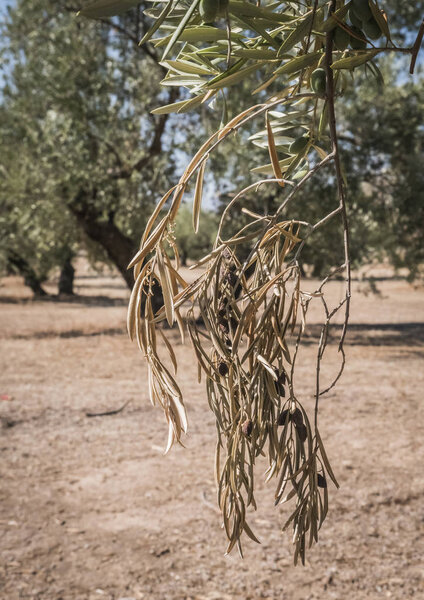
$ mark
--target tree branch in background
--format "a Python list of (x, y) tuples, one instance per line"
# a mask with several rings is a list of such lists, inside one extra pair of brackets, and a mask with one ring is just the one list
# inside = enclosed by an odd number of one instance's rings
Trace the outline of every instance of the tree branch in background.
[[(344, 246), (344, 267), (346, 274), (346, 285), (345, 298), (343, 302), (345, 306), (345, 315), (342, 332), (339, 343), (339, 350), (342, 354), (343, 359), (341, 369), (337, 377), (337, 381), (342, 373), (345, 362), (344, 349), (343, 347), (347, 329), (349, 318), (351, 291), (350, 241), (345, 192), (340, 157), (337, 133), (335, 106), (335, 95), (334, 78), (332, 66), (333, 62), (333, 46), (334, 30), (326, 32), (325, 62), (324, 60), (326, 79), (326, 97), (328, 105), (330, 141), (334, 157), (339, 205), (339, 209), (342, 219)], [(320, 364), (324, 353), (326, 342), (326, 335), (331, 317), (326, 310), (327, 318), (323, 326), (320, 342), (318, 347), (316, 385), (315, 416), (315, 426), (317, 429), (318, 408), (320, 393)], [(331, 0), (329, 11), (329, 17), (335, 12), (336, 4), (336, 0)]]
[(9, 248), (7, 257), (9, 266), (16, 272), (24, 278), (24, 282), (33, 292), (35, 297), (45, 297), (49, 294), (43, 289), (42, 285), (43, 279), (39, 277), (29, 263), (13, 249)]
[(108, 19), (104, 18), (100, 18), (99, 21), (100, 22), (110, 27), (110, 28), (123, 35), (137, 46), (137, 48), (147, 56), (166, 74), (166, 70), (158, 64), (158, 57), (154, 49), (151, 45), (147, 43), (140, 46), (138, 37), (130, 32), (124, 27)]
[(414, 73), (415, 66), (419, 51), (420, 50), (424, 35), (424, 19), (423, 19), (414, 44), (412, 48), (412, 55), (410, 67), (410, 74)]
[[(153, 135), (152, 140), (144, 156), (131, 165), (125, 164), (123, 166), (120, 157), (118, 162), (121, 162), (122, 167), (115, 170), (109, 170), (108, 175), (113, 179), (130, 179), (134, 172), (140, 172), (150, 164), (153, 158), (160, 155), (162, 151), (162, 139), (165, 132), (165, 127), (170, 115), (168, 114), (164, 114), (157, 117), (153, 117), (154, 123)], [(169, 103), (175, 102), (179, 96), (179, 92), (177, 88), (172, 88), (168, 95)]]

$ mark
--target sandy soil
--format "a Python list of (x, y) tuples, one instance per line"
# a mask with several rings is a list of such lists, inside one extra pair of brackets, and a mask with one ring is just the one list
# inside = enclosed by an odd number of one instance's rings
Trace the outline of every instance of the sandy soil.
[[(166, 425), (160, 411), (149, 404), (146, 386), (146, 370), (135, 345), (130, 344), (124, 332), (126, 293), (118, 277), (81, 274), (77, 281), (78, 298), (71, 302), (31, 302), (19, 279), (3, 279), (0, 289), (0, 476), (0, 599), (74, 600), (173, 599), (177, 600), (335, 599), (424, 598), (423, 558), (424, 554), (424, 405), (424, 291), (399, 280), (380, 281), (380, 296), (358, 294), (356, 283), (348, 345), (348, 366), (341, 382), (322, 403), (321, 428), (341, 489), (330, 489), (331, 508), (318, 545), (310, 551), (306, 567), (293, 567), (290, 537), (280, 531), (286, 510), (273, 507), (273, 485), (265, 485), (258, 476), (258, 510), (250, 520), (263, 544), (246, 543), (244, 561), (235, 554), (224, 558), (225, 541), (216, 509), (213, 475), (214, 421), (208, 410), (204, 390), (196, 382), (194, 361), (189, 346), (174, 345), (180, 364), (180, 378), (189, 410), (190, 430), (186, 449), (176, 447), (166, 458), (161, 454), (166, 442)], [(306, 399), (313, 383), (314, 345), (304, 344), (298, 378), (301, 392)], [(88, 418), (85, 413), (118, 408), (129, 400), (127, 407), (115, 416)], [(329, 349), (329, 377), (337, 359), (335, 343)], [(331, 292), (335, 303), (343, 292), (337, 282)]]

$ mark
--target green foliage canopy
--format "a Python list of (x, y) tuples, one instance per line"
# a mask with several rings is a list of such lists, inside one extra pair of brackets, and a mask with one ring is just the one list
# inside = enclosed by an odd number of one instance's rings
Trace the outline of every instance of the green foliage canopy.
[[(158, 88), (162, 70), (150, 53), (139, 49), (137, 35), (143, 31), (140, 12), (101, 23), (91, 22), (75, 17), (75, 13), (51, 0), (32, 0), (28, 2), (19, 1), (10, 8), (3, 26), (2, 115), (1, 127), (7, 175), (2, 180), (2, 202), (7, 215), (2, 224), (4, 247), (11, 243), (19, 246), (22, 254), (42, 272), (61, 259), (59, 250), (64, 244), (79, 247), (82, 242), (94, 259), (108, 260), (116, 264), (128, 281), (126, 267), (137, 244), (137, 232), (144, 226), (148, 213), (158, 196), (172, 181), (173, 171), (172, 154), (165, 159), (160, 153), (167, 118), (149, 116), (150, 111), (165, 94)], [(173, 90), (170, 97), (175, 98), (177, 93)]]

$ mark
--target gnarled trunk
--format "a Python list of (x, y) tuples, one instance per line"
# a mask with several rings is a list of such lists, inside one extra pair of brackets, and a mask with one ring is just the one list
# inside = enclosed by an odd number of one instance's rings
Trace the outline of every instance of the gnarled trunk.
[(48, 295), (41, 285), (43, 281), (25, 259), (13, 250), (9, 249), (8, 252), (8, 262), (14, 271), (23, 276), (25, 285), (31, 289), (36, 297), (43, 297)]
[(69, 209), (73, 213), (82, 229), (89, 238), (102, 246), (111, 262), (116, 266), (124, 279), (129, 289), (132, 289), (134, 282), (132, 271), (127, 269), (127, 267), (135, 252), (135, 248), (132, 240), (120, 231), (112, 219), (105, 221), (100, 220), (100, 216), (96, 209), (92, 205), (90, 200), (95, 197), (96, 191), (92, 192), (85, 190), (81, 190), (75, 198), (69, 205)]

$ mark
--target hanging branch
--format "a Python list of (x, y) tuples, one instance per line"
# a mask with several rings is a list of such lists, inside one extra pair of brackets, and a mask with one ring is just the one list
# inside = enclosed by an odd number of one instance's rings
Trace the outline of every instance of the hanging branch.
[[(327, 306), (323, 299), (326, 315), (326, 321), (323, 325), (317, 354), (315, 416), (315, 428), (317, 429), (319, 398), (324, 393), (320, 391), (320, 365), (325, 349), (329, 324), (332, 317), (344, 304), (345, 308), (345, 315), (338, 349), (342, 356), (341, 366), (335, 380), (325, 392), (332, 388), (341, 376), (345, 365), (345, 357), (344, 344), (349, 318), (351, 291), (350, 239), (345, 193), (341, 165), (336, 124), (334, 79), (332, 66), (333, 62), (333, 46), (334, 30), (330, 30), (326, 34), (325, 60), (324, 61), (326, 77), (326, 99), (328, 108), (330, 140), (335, 168), (337, 184), (339, 207), (323, 219), (324, 223), (339, 213), (341, 214), (343, 232), (344, 254), (345, 261), (343, 267), (346, 273), (346, 285), (345, 298), (330, 316)], [(331, 0), (329, 11), (329, 17), (335, 12), (336, 0)]]
[[(165, 319), (171, 327), (177, 323), (183, 344), (186, 327), (198, 365), (198, 381), (204, 376), (208, 403), (216, 419), (217, 435), (215, 470), (219, 506), (228, 543), (227, 554), (236, 546), (242, 555), (242, 535), (259, 542), (247, 521), (255, 505), (255, 462), (260, 455), (268, 461), (267, 480), (275, 479), (275, 505), (292, 505), (282, 531), (293, 528), (294, 562), (305, 562), (306, 550), (315, 542), (328, 511), (328, 482), (338, 486), (318, 428), (319, 398), (335, 386), (341, 375), (346, 361), (344, 348), (350, 311), (351, 275), (347, 206), (337, 133), (335, 99), (343, 90), (343, 70), (366, 69), (380, 77), (375, 58), (384, 51), (410, 53), (414, 64), (422, 37), (422, 28), (412, 48), (397, 48), (392, 42), (388, 23), (376, 0), (331, 1), (322, 6), (315, 0), (299, 3), (260, 5), (245, 1), (208, 3), (203, 0), (193, 0), (184, 12), (171, 0), (162, 1), (147, 13), (157, 21), (143, 38), (157, 49), (164, 48), (161, 65), (166, 72), (163, 85), (186, 86), (192, 96), (155, 109), (157, 115), (185, 112), (213, 100), (218, 104), (225, 89), (258, 76), (263, 80), (254, 91), (263, 100), (234, 117), (202, 144), (175, 186), (162, 197), (147, 224), (138, 252), (132, 261), (135, 281), (128, 312), (128, 330), (148, 362), (150, 401), (162, 407), (168, 424), (167, 453), (174, 443), (181, 443), (188, 426), (183, 396), (176, 380), (177, 360), (171, 343), (159, 326)], [(237, 191), (222, 213), (216, 239), (209, 254), (196, 263), (204, 269), (194, 282), (188, 285), (181, 274), (174, 226), (180, 205), (194, 180), (193, 226), (198, 231), (206, 165), (211, 154), (237, 132), (256, 123), (264, 116), (264, 128), (251, 137), (269, 156), (270, 163), (252, 170), (268, 177)], [(344, 263), (333, 267), (313, 293), (304, 291), (299, 261), (305, 244), (314, 244), (314, 232), (340, 219), (343, 236)], [(297, 392), (297, 364), (311, 302), (321, 302), (325, 313), (317, 348), (313, 419), (312, 423)], [(337, 187), (336, 205), (314, 223), (292, 217), (291, 210), (303, 188), (321, 169), (333, 166)], [(342, 361), (337, 376), (323, 391), (320, 385), (321, 368), (333, 318), (343, 309), (345, 314), (338, 346)], [(241, 205), (247, 194), (265, 185), (278, 185), (280, 203), (273, 214), (258, 214)], [(345, 296), (332, 308), (324, 295), (328, 281), (345, 272)], [(248, 222), (226, 239), (225, 223), (239, 203)], [(103, 18), (112, 14), (114, 0), (91, 0), (89, 12)], [(154, 313), (151, 299), (160, 286), (164, 304)], [(278, 82), (278, 92), (267, 95), (272, 83)], [(386, 41), (376, 46), (373, 42), (384, 37)]]

